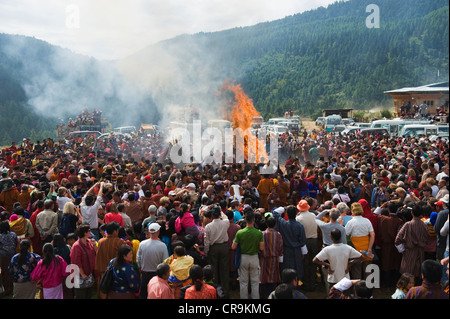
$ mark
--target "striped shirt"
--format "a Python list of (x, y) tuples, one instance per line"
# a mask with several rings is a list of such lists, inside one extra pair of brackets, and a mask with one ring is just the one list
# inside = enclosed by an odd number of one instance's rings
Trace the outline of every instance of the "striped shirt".
[(98, 248), (96, 256), (95, 266), (95, 270), (100, 273), (104, 273), (109, 263), (112, 259), (117, 257), (119, 247), (125, 244), (124, 240), (118, 237), (108, 237), (102, 238), (98, 241)]
[(424, 280), (421, 286), (412, 287), (408, 292), (405, 299), (449, 299), (449, 294), (442, 289), (441, 283), (430, 283)]
[(403, 244), (405, 248), (402, 257), (400, 268), (400, 272), (403, 273), (407, 272), (417, 277), (420, 276), (420, 271), (421, 265), (424, 260), (424, 249), (427, 243), (429, 236), (428, 227), (418, 218), (414, 217), (411, 221), (405, 223), (397, 234), (394, 244), (397, 246)]

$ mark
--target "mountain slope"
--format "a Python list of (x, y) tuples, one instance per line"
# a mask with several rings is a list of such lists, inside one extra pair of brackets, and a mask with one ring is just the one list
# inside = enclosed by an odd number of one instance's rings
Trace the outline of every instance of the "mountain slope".
[[(18, 140), (22, 135), (29, 136), (32, 128), (35, 135), (47, 133), (59, 118), (75, 117), (83, 108), (100, 109), (113, 125), (138, 125), (143, 122), (166, 124), (185, 115), (187, 106), (195, 108), (207, 118), (220, 116), (224, 100), (222, 88), (225, 81), (240, 83), (263, 116), (281, 115), (286, 109), (293, 108), (299, 115), (308, 116), (323, 108), (337, 108), (348, 107), (362, 109), (391, 105), (392, 101), (383, 91), (406, 86), (414, 86), (448, 80), (449, 24), (449, 0), (377, 0), (380, 11), (380, 28), (366, 28), (366, 20), (370, 13), (365, 10), (372, 0), (351, 0), (334, 4), (274, 21), (243, 28), (236, 28), (218, 32), (179, 36), (148, 47), (125, 59), (108, 62), (80, 55), (33, 38), (0, 34), (0, 144), (9, 144), (11, 139)], [(30, 119), (26, 125), (19, 121), (8, 119), (20, 119), (20, 114), (27, 114)], [(49, 117), (53, 120), (38, 121)]]

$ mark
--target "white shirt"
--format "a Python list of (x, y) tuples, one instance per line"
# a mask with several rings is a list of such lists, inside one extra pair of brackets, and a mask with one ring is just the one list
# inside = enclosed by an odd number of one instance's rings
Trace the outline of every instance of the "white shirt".
[(216, 244), (220, 244), (228, 242), (228, 230), (230, 223), (228, 218), (222, 211), (221, 218), (217, 218), (212, 220), (213, 221), (209, 223), (205, 226), (204, 249), (205, 254), (209, 253), (210, 246)]
[(336, 198), (340, 200), (341, 202), (348, 203), (351, 201), (350, 196), (349, 198), (348, 194), (344, 193), (345, 194), (338, 194), (340, 193), (333, 195), (333, 199)]
[(331, 283), (338, 283), (341, 279), (346, 278), (350, 279), (349, 273), (345, 273), (349, 260), (349, 259), (358, 258), (362, 255), (357, 250), (350, 246), (346, 244), (341, 243), (333, 244), (325, 247), (315, 256), (321, 261), (328, 260), (331, 268), (334, 272), (328, 275), (327, 281)]
[(158, 265), (162, 262), (169, 257), (168, 252), (167, 246), (162, 241), (158, 240), (147, 239), (142, 241), (139, 245), (138, 250), (136, 256), (136, 260), (139, 267), (142, 271), (151, 272), (155, 272)]
[(86, 196), (84, 196), (80, 205), (80, 210), (82, 217), (83, 224), (84, 223), (89, 223), (91, 229), (98, 229), (98, 217), (97, 213), (102, 201), (102, 198), (98, 195), (93, 205), (91, 206), (87, 206), (85, 202), (85, 200)]
[(348, 236), (353, 237), (357, 237), (368, 236), (371, 231), (374, 231), (373, 227), (369, 219), (366, 218), (361, 216), (353, 216), (353, 218), (349, 221), (347, 223), (345, 227), (347, 237)]
[(123, 219), (124, 227), (126, 229), (132, 229), (133, 227), (131, 219), (127, 214), (123, 212), (119, 212)]
[(435, 197), (435, 199), (439, 191), (439, 187), (436, 185), (434, 185), (431, 187), (432, 191), (432, 197)]
[(57, 198), (58, 210), (62, 212), (63, 210), (64, 205), (68, 202), (73, 202), (73, 200), (71, 198), (67, 197), (60, 197), (58, 196)]
[(300, 222), (304, 227), (305, 233), (306, 238), (318, 238), (317, 229), (316, 219), (316, 215), (314, 213), (307, 211), (303, 212), (300, 212), (296, 217), (296, 221)]
[[(436, 181), (438, 181), (438, 182), (444, 177), (448, 177), (448, 176), (445, 172), (441, 172), (437, 174), (436, 177)], [(439, 169), (438, 170), (439, 172)]]

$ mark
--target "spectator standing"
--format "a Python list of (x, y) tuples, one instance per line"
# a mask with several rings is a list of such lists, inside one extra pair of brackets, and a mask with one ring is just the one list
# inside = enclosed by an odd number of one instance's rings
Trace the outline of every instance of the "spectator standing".
[(14, 278), (13, 291), (12, 299), (35, 299), (37, 290), (36, 284), (31, 280), (31, 274), (34, 269), (42, 258), (38, 255), (34, 253), (30, 252), (31, 245), (30, 241), (26, 239), (20, 242), (20, 252), (13, 257), (8, 268), (10, 275)]
[[(118, 255), (118, 250), (125, 242), (123, 239), (118, 237), (118, 233), (120, 226), (117, 222), (111, 222), (106, 225), (106, 237), (101, 238), (97, 243), (97, 252), (95, 262), (95, 273), (98, 283), (105, 272), (110, 261)], [(98, 288), (98, 294), (101, 299), (105, 299), (107, 295), (103, 294)]]
[(352, 265), (356, 263), (360, 262), (364, 259), (363, 255), (351, 246), (341, 242), (341, 233), (339, 229), (333, 229), (331, 232), (331, 236), (333, 241), (333, 245), (325, 247), (314, 257), (313, 262), (320, 266), (326, 267), (328, 274), (326, 287), (332, 286), (340, 281), (341, 279), (346, 278), (350, 279), (350, 275), (349, 273)]
[(271, 216), (266, 218), (267, 229), (263, 231), (264, 249), (261, 253), (261, 262), (260, 295), (261, 299), (266, 299), (281, 281), (280, 274), (280, 262), (283, 255), (283, 243), (281, 234), (275, 229), (276, 223), (275, 219)]
[(136, 299), (140, 291), (140, 279), (135, 270), (132, 264), (133, 254), (132, 247), (126, 244), (124, 244), (119, 247), (117, 257), (111, 260), (108, 265), (113, 267), (113, 282), (111, 290), (107, 294), (107, 299)]
[(42, 289), (44, 299), (63, 299), (63, 281), (68, 274), (66, 270), (67, 264), (63, 258), (54, 254), (54, 247), (50, 242), (43, 245), (43, 257), (31, 273), (31, 279), (39, 285)]
[(54, 235), (59, 232), (58, 225), (58, 216), (54, 210), (54, 201), (50, 199), (46, 199), (44, 203), (44, 210), (37, 215), (36, 220), (36, 227), (40, 235), (41, 239), (41, 245), (52, 241)]
[(311, 207), (306, 200), (302, 200), (297, 204), (298, 213), (296, 217), (296, 221), (300, 222), (303, 226), (305, 230), (306, 241), (306, 245), (308, 252), (304, 257), (304, 287), (301, 287), (308, 291), (314, 291), (315, 289), (317, 274), (316, 275), (317, 265), (313, 263), (313, 259), (318, 252), (318, 234), (317, 229), (318, 227), (316, 223), (315, 214), (309, 211)]
[[(87, 280), (90, 275), (95, 276), (95, 263), (97, 250), (98, 248), (94, 238), (91, 238), (91, 233), (89, 224), (85, 223), (78, 226), (76, 231), (78, 236), (78, 240), (72, 245), (70, 252), (71, 264), (78, 266), (79, 272), (83, 280)], [(75, 287), (74, 292), (74, 299), (90, 299), (92, 292), (92, 287)]]
[(214, 279), (216, 284), (220, 285), (223, 287), (226, 298), (229, 292), (229, 277), (230, 279), (229, 269), (228, 234), (228, 230), (230, 222), (228, 218), (221, 210), (218, 206), (212, 207), (212, 222), (208, 223), (205, 228), (204, 247), (204, 251), (208, 258), (208, 262), (212, 265), (215, 271)]
[(362, 217), (364, 212), (360, 203), (353, 203), (351, 206), (351, 210), (353, 217), (345, 226), (346, 236), (350, 237), (350, 240), (355, 249), (359, 252), (365, 252), (364, 259), (361, 263), (356, 263), (352, 265), (351, 275), (353, 279), (361, 279), (365, 278), (365, 269), (372, 261), (374, 256), (372, 251), (375, 240), (375, 233), (372, 224), (369, 219)]
[[(92, 186), (86, 193), (82, 198), (80, 206), (80, 211), (82, 218), (82, 223), (89, 223), (90, 227), (91, 227), (91, 231), (94, 235), (97, 242), (100, 238), (98, 216), (98, 211), (101, 205), (102, 201), (103, 188), (104, 182), (98, 182)], [(94, 194), (94, 189), (99, 186), (99, 190), (96, 197)]]
[(148, 296), (147, 289), (149, 281), (155, 276), (158, 265), (160, 264), (169, 257), (167, 247), (159, 238), (161, 226), (157, 223), (152, 223), (147, 228), (147, 239), (140, 242), (136, 259), (141, 277), (141, 288), (140, 299), (147, 299)]
[(281, 215), (285, 210), (282, 206), (273, 210), (273, 215), (277, 224), (277, 229), (282, 236), (283, 242), (283, 258), (282, 269), (291, 268), (296, 270), (298, 278), (302, 279), (304, 275), (303, 256), (307, 254), (305, 231), (303, 225), (295, 220), (297, 209), (295, 206), (288, 206), (286, 211), (288, 218), (287, 222)]
[(260, 251), (264, 251), (264, 246), (263, 233), (254, 227), (255, 220), (255, 216), (253, 212), (249, 212), (245, 214), (246, 227), (237, 232), (231, 249), (236, 249), (237, 245), (239, 244), (241, 248), (241, 261), (238, 269), (240, 289), (240, 299), (249, 299), (249, 282), (251, 289), (251, 298), (254, 300), (260, 297), (259, 291), (260, 273), (260, 268), (258, 255)]
[(424, 260), (424, 251), (429, 235), (428, 228), (420, 219), (422, 215), (422, 207), (418, 205), (414, 205), (412, 211), (413, 219), (405, 223), (399, 231), (397, 235), (394, 243), (396, 246), (403, 245), (404, 249), (400, 269), (400, 273), (410, 273), (414, 275), (416, 279), (416, 283), (420, 282), (420, 278), (421, 266)]

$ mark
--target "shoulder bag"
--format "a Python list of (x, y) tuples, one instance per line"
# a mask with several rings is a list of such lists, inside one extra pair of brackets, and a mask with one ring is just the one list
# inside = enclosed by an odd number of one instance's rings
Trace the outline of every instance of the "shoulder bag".
[(92, 287), (95, 283), (95, 279), (93, 274), (90, 268), (90, 265), (89, 256), (83, 244), (81, 242), (80, 245), (82, 247), (86, 254), (88, 262), (90, 274), (89, 274), (87, 279), (83, 279), (80, 274), (80, 288), (88, 288)]

